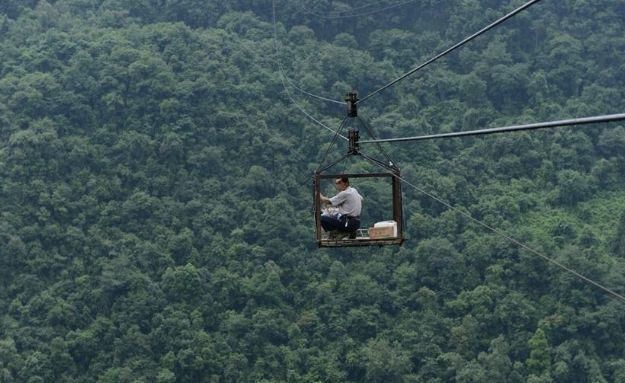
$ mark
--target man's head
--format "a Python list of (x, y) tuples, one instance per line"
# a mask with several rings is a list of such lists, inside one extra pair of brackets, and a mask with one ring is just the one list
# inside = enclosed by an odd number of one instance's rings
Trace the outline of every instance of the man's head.
[(340, 176), (335, 179), (335, 187), (340, 191), (344, 191), (348, 186), (349, 188), (349, 181), (348, 177), (344, 176)]

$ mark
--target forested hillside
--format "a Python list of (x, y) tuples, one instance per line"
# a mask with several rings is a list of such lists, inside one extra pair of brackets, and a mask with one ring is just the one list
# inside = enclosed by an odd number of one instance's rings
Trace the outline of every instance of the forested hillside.
[[(406, 243), (401, 247), (317, 250), (313, 235), (311, 178), (333, 135), (306, 117), (290, 100), (284, 87), (309, 114), (335, 129), (345, 114), (343, 106), (308, 97), (289, 85), (338, 101), (352, 88), (365, 95), (524, 3), (520, 1), (467, 0), (357, 1), (276, 0), (275, 40), (271, 0), (137, 0), (4, 0), (0, 2), (0, 382), (618, 382), (625, 382), (625, 303), (471, 221), (466, 216), (405, 185)], [(625, 123), (595, 125), (469, 138), (385, 145), (407, 181), (622, 295), (625, 290)], [(625, 112), (625, 3), (618, 0), (545, 0), (418, 73), (362, 104), (359, 113), (383, 137), (400, 137)], [(344, 170), (370, 170), (364, 163), (351, 162)], [(343, 148), (332, 148), (331, 156), (343, 155)], [(280, 65), (289, 80), (282, 82)]]

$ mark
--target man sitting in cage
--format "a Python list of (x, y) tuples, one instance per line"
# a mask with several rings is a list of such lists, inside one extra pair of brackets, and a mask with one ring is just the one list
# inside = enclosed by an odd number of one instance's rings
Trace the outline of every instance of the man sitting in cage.
[(325, 232), (329, 232), (329, 239), (355, 239), (357, 230), (360, 226), (360, 217), (363, 198), (355, 188), (350, 186), (348, 177), (341, 176), (335, 179), (335, 186), (338, 191), (336, 195), (330, 198), (320, 194), (320, 202), (328, 206), (321, 215), (321, 225)]

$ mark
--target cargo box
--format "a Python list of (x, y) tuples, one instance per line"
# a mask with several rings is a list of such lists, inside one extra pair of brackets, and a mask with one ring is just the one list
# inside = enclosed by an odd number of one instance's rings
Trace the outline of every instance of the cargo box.
[(391, 238), (397, 237), (397, 223), (394, 221), (385, 221), (379, 222), (374, 224), (375, 227), (369, 228), (368, 232), (371, 239)]

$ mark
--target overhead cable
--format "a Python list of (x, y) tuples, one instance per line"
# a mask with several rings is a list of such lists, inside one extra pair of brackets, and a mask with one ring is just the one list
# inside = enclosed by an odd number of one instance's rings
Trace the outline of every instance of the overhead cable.
[(482, 29), (449, 48), (409, 71), (380, 88), (374, 91), (357, 102), (362, 103), (373, 96), (390, 87), (409, 76), (441, 58), (472, 40), (516, 15), (526, 9), (540, 1), (541, 0), (532, 0), (511, 12)]
[(621, 121), (625, 120), (625, 113), (615, 114), (570, 119), (536, 123), (521, 125), (515, 125), (502, 127), (468, 131), (445, 133), (410, 137), (369, 140), (360, 141), (361, 144), (372, 143), (380, 143), (387, 142), (392, 143), (397, 142), (418, 141), (443, 138), (449, 138), (493, 134), (498, 133), (540, 129), (598, 123)]
[(599, 283), (554, 259), (534, 249), (504, 232), (485, 223), (474, 217), (470, 214), (446, 202), (433, 194), (428, 192), (409, 182), (405, 179), (399, 176), (397, 176), (402, 182), (418, 191), (419, 192), (435, 200), (446, 207), (458, 213), (477, 224), (485, 228), (504, 239), (551, 263), (560, 268), (582, 280), (600, 289), (621, 301), (623, 303), (625, 303), (625, 296)]

